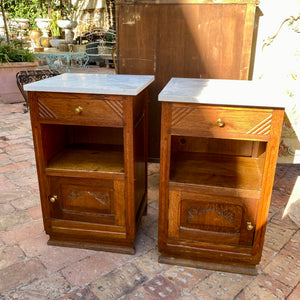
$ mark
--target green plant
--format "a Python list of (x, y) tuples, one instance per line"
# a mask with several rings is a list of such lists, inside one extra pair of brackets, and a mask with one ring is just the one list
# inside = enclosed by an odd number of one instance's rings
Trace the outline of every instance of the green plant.
[(60, 36), (61, 32), (60, 34), (60, 28), (59, 28), (57, 20), (61, 18), (59, 12), (52, 12), (51, 15), (52, 19), (50, 23), (50, 29), (53, 37), (54, 36)]
[(1, 64), (5, 62), (33, 62), (35, 59), (35, 55), (28, 49), (23, 48), (20, 41), (16, 41), (12, 42), (9, 44), (3, 40), (0, 40), (0, 64)]
[[(53, 0), (55, 1), (51, 1), (51, 8), (52, 10), (60, 12), (60, 15), (62, 19), (65, 19), (72, 20), (75, 18), (75, 14), (78, 9), (78, 6), (73, 5), (71, 1), (61, 1)], [(78, 2), (80, 2), (79, 0)]]
[(115, 43), (115, 38), (116, 40), (115, 33), (110, 30), (109, 30), (105, 33), (104, 38), (106, 42), (106, 45), (111, 46)]
[(37, 29), (35, 19), (43, 16), (47, 16), (47, 11), (48, 1), (46, 0), (5, 0), (4, 4), (4, 8), (6, 12), (8, 12), (11, 18), (24, 18), (29, 19), (30, 25), (30, 29)]

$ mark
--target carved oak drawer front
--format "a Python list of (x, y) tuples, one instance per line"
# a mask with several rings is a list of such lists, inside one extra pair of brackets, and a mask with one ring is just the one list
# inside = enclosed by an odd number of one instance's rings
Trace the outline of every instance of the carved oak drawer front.
[(37, 102), (38, 116), (40, 121), (69, 124), (94, 125), (105, 126), (122, 127), (124, 123), (123, 120), (123, 102), (119, 100), (106, 100), (97, 99), (95, 100), (78, 96), (66, 98), (67, 97), (58, 97), (52, 98), (42, 94), (38, 96)]
[(270, 134), (272, 119), (272, 109), (233, 108), (229, 107), (203, 106), (198, 105), (192, 106), (186, 106), (178, 104), (172, 104), (171, 130), (173, 134), (180, 134), (212, 137), (243, 136), (251, 139), (251, 137), (267, 139)]

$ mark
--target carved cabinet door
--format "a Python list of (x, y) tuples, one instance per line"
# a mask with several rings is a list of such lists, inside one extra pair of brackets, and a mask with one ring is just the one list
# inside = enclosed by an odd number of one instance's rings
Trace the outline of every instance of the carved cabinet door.
[(50, 209), (51, 220), (61, 220), (101, 224), (125, 226), (125, 211), (124, 188), (124, 181), (120, 180), (101, 179), (101, 180), (86, 178), (75, 178), (48, 176), (48, 188), (49, 186), (48, 198)]
[(175, 238), (181, 240), (188, 240), (202, 242), (211, 242), (219, 244), (226, 244), (252, 246), (255, 229), (256, 216), (257, 212), (258, 199), (250, 198), (244, 198), (232, 196), (226, 196), (215, 194), (194, 193), (171, 189), (169, 193), (168, 238)]

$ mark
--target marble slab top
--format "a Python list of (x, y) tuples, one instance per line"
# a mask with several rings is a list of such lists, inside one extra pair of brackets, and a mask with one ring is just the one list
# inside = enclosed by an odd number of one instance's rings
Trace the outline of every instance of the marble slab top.
[(283, 93), (274, 84), (272, 85), (264, 81), (231, 80), (215, 79), (172, 78), (158, 96), (158, 101), (192, 103), (218, 105), (243, 106), (266, 107), (271, 107), (284, 108), (285, 104), (283, 98)]
[(137, 95), (144, 89), (154, 81), (154, 76), (150, 75), (125, 75), (103, 74), (70, 73), (65, 73), (60, 75), (24, 85), (24, 90), (29, 91), (55, 92), (72, 93), (102, 94), (115, 95)]

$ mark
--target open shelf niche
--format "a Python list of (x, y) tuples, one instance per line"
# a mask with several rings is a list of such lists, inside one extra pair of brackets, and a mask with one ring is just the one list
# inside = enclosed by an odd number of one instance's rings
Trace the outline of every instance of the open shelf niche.
[(181, 184), (204, 186), (209, 186), (219, 188), (228, 188), (232, 189), (260, 191), (264, 164), (264, 158), (267, 142), (261, 142), (238, 140), (231, 140), (182, 136), (172, 136), (171, 143), (171, 154), (170, 183), (175, 184)]
[(60, 170), (94, 172), (117, 173), (124, 173), (124, 158), (123, 135), (123, 128), (83, 126), (68, 125), (46, 124), (42, 124), (41, 128), (43, 133), (44, 155), (45, 159), (46, 171), (48, 174), (56, 170)]

